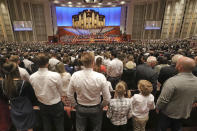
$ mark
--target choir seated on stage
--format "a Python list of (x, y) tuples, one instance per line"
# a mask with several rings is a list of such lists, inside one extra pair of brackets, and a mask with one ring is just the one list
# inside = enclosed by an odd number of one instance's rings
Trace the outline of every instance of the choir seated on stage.
[[(93, 131), (101, 131), (103, 122), (103, 111), (107, 113), (105, 115), (111, 122), (111, 127), (115, 131), (124, 130), (145, 131), (147, 121), (152, 119), (149, 115), (149, 110), (155, 110), (158, 115), (158, 126), (153, 128), (158, 131), (165, 131), (169, 128), (179, 131), (182, 127), (182, 120), (189, 118), (193, 108), (196, 108), (197, 96), (197, 47), (186, 40), (151, 40), (147, 41), (139, 41), (128, 43), (115, 43), (109, 44), (105, 43), (99, 44), (75, 44), (71, 45), (61, 44), (52, 44), (41, 42), (26, 42), (22, 43), (16, 42), (0, 42), (0, 131), (10, 131), (12, 123), (16, 129), (21, 131), (25, 130), (32, 131), (36, 126), (37, 121), (35, 110), (40, 110), (43, 131), (59, 131), (64, 131), (64, 120), (65, 114), (71, 119), (74, 119), (70, 112), (75, 112), (75, 117), (76, 121), (70, 124), (78, 131), (86, 131), (87, 129)], [(133, 129), (130, 128), (133, 122)]]

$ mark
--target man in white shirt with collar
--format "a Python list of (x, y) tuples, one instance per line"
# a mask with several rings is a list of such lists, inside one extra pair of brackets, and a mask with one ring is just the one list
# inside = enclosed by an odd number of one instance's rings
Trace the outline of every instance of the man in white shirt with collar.
[(56, 57), (57, 57), (56, 53), (52, 53), (52, 55), (50, 59), (49, 60), (49, 68), (51, 71), (55, 71), (55, 68), (56, 64), (60, 62)]
[[(85, 131), (87, 127), (87, 125), (91, 125), (92, 128), (91, 131), (101, 131), (102, 119), (102, 115), (103, 115), (102, 111), (102, 107), (106, 106), (109, 102), (111, 97), (109, 90), (108, 83), (104, 75), (100, 73), (93, 71), (94, 59), (94, 54), (90, 52), (82, 53), (81, 60), (85, 68), (83, 70), (75, 72), (72, 76), (69, 84), (67, 96), (71, 101), (73, 105), (76, 109), (76, 127), (77, 131)], [(74, 98), (74, 93), (78, 94), (77, 95), (77, 103)], [(103, 100), (101, 104), (101, 101), (101, 93), (103, 97)]]
[(118, 83), (120, 79), (123, 72), (123, 62), (117, 58), (117, 52), (113, 51), (111, 52), (112, 60), (113, 61), (110, 61), (108, 66), (107, 67), (107, 71), (108, 81), (110, 81), (112, 85), (112, 86), (114, 90), (117, 83)]
[(39, 107), (40, 107), (41, 115), (44, 127), (44, 131), (52, 131), (52, 128), (53, 122), (56, 128), (56, 131), (64, 131), (64, 109), (63, 104), (61, 101), (61, 96), (66, 96), (66, 89), (63, 88), (63, 85), (61, 77), (58, 73), (54, 72), (48, 70), (48, 66), (49, 58), (44, 54), (40, 54), (36, 57), (38, 57), (39, 68), (37, 72), (36, 72), (30, 76), (30, 82), (32, 85), (39, 102), (40, 102)]
[(25, 68), (29, 70), (30, 71), (32, 71), (31, 66), (33, 63), (32, 61), (28, 60), (28, 57), (29, 55), (27, 51), (25, 54), (24, 52), (24, 60), (23, 61)]

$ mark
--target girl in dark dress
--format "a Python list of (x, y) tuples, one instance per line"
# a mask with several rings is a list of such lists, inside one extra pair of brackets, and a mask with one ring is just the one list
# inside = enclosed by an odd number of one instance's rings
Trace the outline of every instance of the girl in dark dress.
[(24, 130), (33, 131), (33, 127), (35, 123), (35, 116), (32, 105), (31, 101), (25, 96), (29, 95), (27, 93), (27, 88), (31, 87), (30, 86), (28, 83), (22, 80), (21, 80), (18, 68), (16, 64), (11, 62), (10, 62), (3, 64), (3, 68), (2, 68), (5, 75), (5, 79), (3, 81), (3, 88), (2, 88), (4, 93), (10, 101), (11, 108), (10, 112), (11, 116), (11, 119), (17, 130), (23, 131)]

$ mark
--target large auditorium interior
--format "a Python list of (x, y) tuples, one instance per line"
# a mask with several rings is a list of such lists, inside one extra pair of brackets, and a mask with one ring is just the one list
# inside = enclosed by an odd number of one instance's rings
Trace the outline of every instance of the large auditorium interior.
[(0, 0), (0, 131), (197, 131), (197, 0)]

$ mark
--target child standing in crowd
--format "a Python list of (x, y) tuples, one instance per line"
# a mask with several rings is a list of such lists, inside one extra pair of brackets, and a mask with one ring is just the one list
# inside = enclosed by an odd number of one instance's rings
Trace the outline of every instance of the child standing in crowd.
[(134, 131), (145, 131), (146, 124), (149, 118), (149, 110), (151, 110), (155, 108), (154, 97), (151, 93), (153, 89), (151, 82), (150, 82), (146, 80), (140, 80), (138, 83), (138, 89), (140, 92), (140, 94), (136, 94), (130, 99), (132, 99), (132, 103), (133, 113), (132, 112), (133, 118), (133, 125)]
[(116, 85), (115, 92), (115, 99), (112, 99), (110, 102), (109, 107), (107, 112), (107, 116), (111, 121), (113, 125), (113, 131), (126, 131), (126, 127), (127, 121), (132, 115), (132, 111), (131, 100), (129, 98), (125, 98), (124, 96), (126, 93), (126, 86), (125, 88), (126, 83), (122, 81)]

